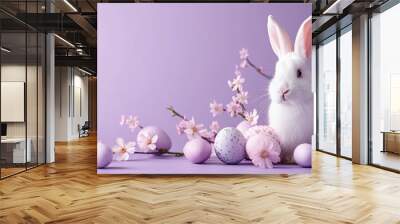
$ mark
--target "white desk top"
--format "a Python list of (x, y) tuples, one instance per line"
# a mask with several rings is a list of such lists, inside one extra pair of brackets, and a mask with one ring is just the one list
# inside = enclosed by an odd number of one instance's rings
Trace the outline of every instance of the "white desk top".
[[(14, 144), (18, 143), (25, 142), (25, 138), (4, 138), (6, 139), (1, 139), (1, 143), (9, 143)], [(28, 141), (30, 141), (29, 137), (27, 140)]]

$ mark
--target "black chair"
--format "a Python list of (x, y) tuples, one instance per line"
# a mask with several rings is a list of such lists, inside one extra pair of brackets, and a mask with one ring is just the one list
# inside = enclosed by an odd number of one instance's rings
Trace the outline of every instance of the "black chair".
[(79, 138), (83, 137), (87, 137), (89, 135), (89, 131), (90, 127), (89, 121), (85, 121), (85, 122), (82, 126), (78, 125), (79, 137)]

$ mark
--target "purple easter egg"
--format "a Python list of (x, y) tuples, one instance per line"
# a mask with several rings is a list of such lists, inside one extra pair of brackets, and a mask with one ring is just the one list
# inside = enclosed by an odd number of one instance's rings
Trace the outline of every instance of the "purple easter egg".
[(204, 163), (205, 161), (209, 159), (211, 154), (212, 150), (211, 144), (205, 140), (201, 138), (196, 138), (191, 140), (186, 143), (183, 149), (184, 154), (187, 159), (193, 163), (198, 164)]
[(293, 157), (296, 163), (301, 166), (304, 167), (308, 168), (311, 167), (312, 157), (312, 149), (311, 144), (307, 144), (305, 143), (297, 146), (294, 151)]
[(104, 168), (110, 164), (112, 160), (113, 156), (112, 150), (108, 147), (100, 142), (98, 142), (97, 147), (97, 168)]
[(246, 136), (246, 133), (248, 129), (252, 127), (249, 123), (250, 122), (244, 121), (243, 121), (239, 123), (236, 128), (238, 130), (245, 136)]
[(232, 165), (240, 163), (245, 157), (245, 149), (246, 139), (240, 131), (235, 128), (230, 127), (226, 127), (219, 131), (215, 139), (214, 146), (216, 154), (219, 159), (226, 164)]
[[(167, 133), (163, 130), (155, 126), (147, 126), (142, 129), (139, 132), (137, 136), (141, 135), (143, 133), (148, 133), (154, 135), (155, 133), (158, 137), (156, 144), (156, 148), (159, 149), (167, 150), (171, 149), (172, 145), (171, 140)], [(138, 141), (139, 143), (139, 140)]]

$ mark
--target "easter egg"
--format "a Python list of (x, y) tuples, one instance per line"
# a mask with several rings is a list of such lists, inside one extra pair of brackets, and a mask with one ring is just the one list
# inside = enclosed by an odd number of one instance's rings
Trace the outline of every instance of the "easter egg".
[(262, 125), (259, 125), (251, 127), (246, 131), (245, 135), (246, 139), (250, 139), (249, 138), (258, 134), (261, 134), (269, 136), (273, 138), (279, 143), (280, 143), (280, 141), (278, 136), (274, 130), (270, 126)]
[[(277, 163), (281, 160), (279, 156), (281, 152), (281, 148), (279, 142), (274, 138), (270, 135), (260, 134), (256, 134), (258, 135), (251, 136), (248, 140), (246, 144), (246, 151), (249, 156), (251, 160), (258, 159), (264, 159), (268, 157), (273, 163)], [(272, 157), (270, 152), (275, 152), (276, 156)]]
[(246, 133), (248, 129), (252, 127), (249, 123), (250, 122), (244, 121), (243, 121), (239, 123), (236, 128), (237, 129), (245, 136)]
[(308, 168), (311, 167), (312, 157), (312, 149), (311, 144), (307, 144), (305, 143), (297, 146), (294, 151), (293, 157), (296, 163), (301, 166), (304, 167)]
[(212, 150), (211, 144), (205, 140), (201, 138), (196, 138), (191, 140), (186, 143), (183, 149), (183, 152), (186, 158), (193, 163), (198, 164), (204, 163), (205, 161), (209, 159), (211, 154)]
[(245, 148), (246, 140), (241, 132), (235, 128), (231, 127), (226, 127), (219, 131), (215, 139), (214, 146), (216, 155), (220, 160), (226, 164), (230, 164), (231, 165), (240, 163), (245, 157)]
[(98, 142), (97, 147), (97, 168), (104, 168), (110, 164), (112, 160), (113, 156), (112, 150), (101, 142)]
[(138, 143), (139, 141), (139, 136), (142, 134), (147, 133), (151, 135), (157, 135), (158, 137), (156, 144), (156, 148), (159, 149), (167, 150), (168, 152), (169, 148), (170, 150), (172, 145), (171, 140), (167, 133), (163, 130), (155, 126), (147, 126), (142, 129), (139, 132), (137, 136), (138, 136)]

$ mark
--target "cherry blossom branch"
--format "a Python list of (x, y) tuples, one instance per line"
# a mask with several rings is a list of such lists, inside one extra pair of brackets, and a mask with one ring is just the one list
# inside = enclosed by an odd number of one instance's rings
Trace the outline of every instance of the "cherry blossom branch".
[[(241, 116), (243, 119), (247, 121), (247, 120), (244, 113), (240, 112), (238, 112), (237, 115)], [(222, 109), (224, 110), (222, 111), (227, 112), (227, 109), (225, 108)], [(244, 107), (243, 105), (242, 107)]]
[[(167, 110), (171, 113), (172, 117), (178, 117), (185, 121), (188, 121), (185, 117), (174, 109), (173, 106), (169, 106), (168, 108), (167, 106)], [(211, 144), (212, 144), (215, 142), (210, 139), (199, 134), (200, 137), (205, 140)]]
[(156, 155), (169, 154), (177, 156), (175, 157), (180, 157), (184, 155), (183, 153), (179, 152), (171, 152), (167, 150), (163, 149), (158, 149), (158, 150), (153, 152), (149, 152), (135, 151), (134, 155), (135, 154), (152, 154)]
[(246, 58), (246, 60), (249, 66), (250, 65), (254, 70), (255, 68), (256, 73), (257, 71), (259, 75), (263, 76), (263, 77), (268, 79), (272, 79), (272, 77), (263, 72), (261, 68), (256, 66), (249, 58)]
[(167, 110), (171, 112), (172, 117), (176, 117), (176, 116), (182, 119), (183, 120), (187, 120), (184, 116), (177, 112), (173, 107), (174, 106), (171, 106), (167, 107)]
[[(244, 104), (239, 102), (239, 104), (242, 108), (243, 111), (246, 111), (246, 108)], [(240, 94), (243, 92), (239, 89), (237, 89), (237, 93)], [(243, 113), (239, 113), (239, 115), (242, 114), (241, 116), (244, 118), (245, 118)]]

